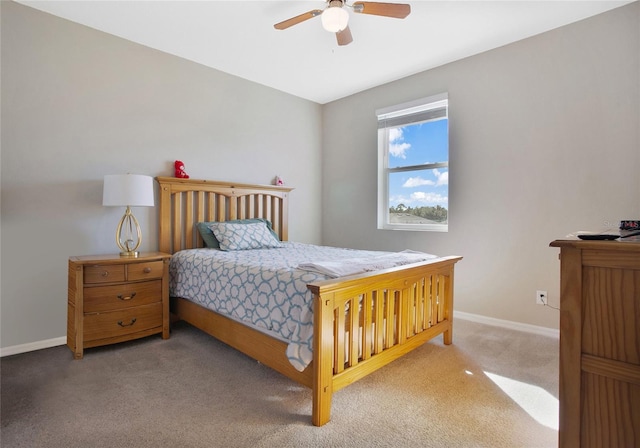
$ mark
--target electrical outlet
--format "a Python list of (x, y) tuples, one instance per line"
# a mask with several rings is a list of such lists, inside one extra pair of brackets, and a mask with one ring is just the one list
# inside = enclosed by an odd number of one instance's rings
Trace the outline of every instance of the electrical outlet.
[(541, 305), (547, 305), (547, 291), (538, 290), (536, 293), (536, 304)]

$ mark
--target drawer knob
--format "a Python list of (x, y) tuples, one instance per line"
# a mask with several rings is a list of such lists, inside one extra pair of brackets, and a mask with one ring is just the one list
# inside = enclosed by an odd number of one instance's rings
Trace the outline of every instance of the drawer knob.
[(123, 321), (118, 321), (117, 324), (122, 327), (126, 327), (131, 326), (135, 323), (137, 319), (136, 318), (132, 318), (130, 323), (126, 324), (123, 323)]
[(108, 277), (109, 273), (108, 271), (103, 271), (101, 275), (103, 276), (101, 277)]
[(121, 294), (117, 295), (117, 298), (124, 301), (133, 299), (136, 295), (136, 292), (132, 292), (129, 296), (124, 296)]
[(147, 274), (151, 272), (151, 268), (149, 267), (145, 267), (143, 270), (143, 272)]

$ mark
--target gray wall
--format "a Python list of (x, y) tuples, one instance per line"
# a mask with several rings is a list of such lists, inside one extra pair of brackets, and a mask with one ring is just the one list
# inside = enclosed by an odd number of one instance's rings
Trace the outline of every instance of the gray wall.
[[(640, 3), (634, 4), (488, 52), (418, 74), (326, 105), (323, 109), (323, 244), (391, 250), (414, 249), (439, 254), (464, 255), (456, 270), (456, 310), (495, 318), (558, 329), (559, 312), (535, 304), (535, 290), (548, 290), (550, 301), (557, 305), (559, 298), (559, 273), (558, 250), (547, 247), (551, 241), (578, 230), (596, 230), (624, 219), (640, 219)], [(447, 91), (450, 108), (450, 220), (448, 233), (385, 231), (376, 229), (377, 150), (375, 109)]]
[[(578, 23), (321, 106), (10, 2), (0, 2), (2, 19), (1, 260), (1, 348), (64, 336), (66, 329), (67, 258), (72, 255), (114, 253), (114, 229), (123, 210), (101, 207), (103, 175), (130, 172), (152, 175), (172, 175), (172, 161), (182, 159), (191, 177), (266, 184), (278, 173), (292, 186), (290, 239), (312, 243), (391, 250), (412, 249), (465, 256), (456, 273), (456, 310), (557, 329), (558, 312), (534, 304), (535, 289), (548, 289), (552, 303), (558, 301), (558, 251), (547, 246), (550, 241), (575, 230), (599, 228), (622, 218), (640, 218), (640, 105), (640, 6), (636, 3)], [(451, 135), (450, 233), (376, 231), (376, 109), (445, 91), (449, 91)], [(156, 208), (133, 210), (143, 226), (143, 249), (156, 249)]]
[[(321, 109), (320, 105), (87, 28), (12, 2), (2, 1), (2, 81), (1, 254), (2, 272), (1, 295), (1, 347), (7, 347), (64, 336), (66, 332), (67, 259), (71, 255), (116, 253), (115, 228), (125, 209), (101, 207), (104, 174), (132, 173), (173, 176), (173, 160), (181, 159), (192, 178), (269, 184), (276, 174), (296, 189), (291, 194), (290, 240), (320, 243), (321, 155)], [(143, 229), (143, 250), (157, 250), (157, 208), (138, 208), (133, 210)]]

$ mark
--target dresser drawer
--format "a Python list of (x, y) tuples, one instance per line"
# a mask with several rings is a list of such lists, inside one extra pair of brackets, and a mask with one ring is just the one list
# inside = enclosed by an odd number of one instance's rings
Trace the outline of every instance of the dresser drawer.
[(121, 282), (125, 281), (125, 265), (93, 265), (91, 266), (85, 266), (84, 271), (84, 283), (87, 284)]
[(162, 303), (158, 302), (153, 304), (102, 313), (89, 314), (85, 314), (84, 319), (84, 340), (88, 342), (94, 340), (116, 337), (130, 334), (158, 327), (160, 333), (163, 323)]
[(127, 266), (127, 280), (130, 281), (158, 278), (162, 278), (163, 274), (164, 267), (164, 263), (161, 261), (154, 261), (156, 262), (138, 263), (133, 263)]
[(153, 280), (145, 282), (135, 282), (109, 286), (84, 287), (84, 313), (91, 313), (109, 311), (144, 305), (162, 301), (162, 280)]

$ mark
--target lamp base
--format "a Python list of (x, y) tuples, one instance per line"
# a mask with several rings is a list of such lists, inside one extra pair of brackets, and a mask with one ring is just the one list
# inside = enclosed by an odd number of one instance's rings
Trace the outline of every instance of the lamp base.
[[(129, 206), (127, 206), (126, 211), (119, 223), (116, 232), (116, 242), (121, 251), (120, 254), (121, 257), (134, 258), (138, 257), (139, 252), (137, 250), (141, 243), (141, 230), (138, 222), (134, 215), (133, 215)], [(134, 240), (133, 234), (134, 228), (137, 238)]]
[(137, 251), (122, 251), (124, 252), (120, 252), (120, 257), (135, 258), (136, 258), (139, 256), (139, 252)]

